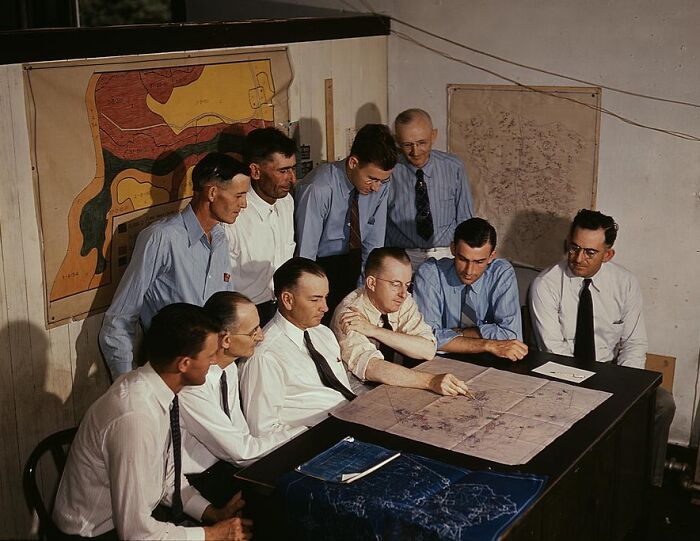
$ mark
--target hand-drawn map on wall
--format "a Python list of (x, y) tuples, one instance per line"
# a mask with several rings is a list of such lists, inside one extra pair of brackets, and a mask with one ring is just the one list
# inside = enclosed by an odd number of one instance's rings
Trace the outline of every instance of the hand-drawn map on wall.
[(331, 413), (335, 417), (457, 452), (508, 465), (524, 464), (591, 411), (604, 402), (611, 394), (607, 392), (594, 390), (526, 375), (517, 374), (444, 358), (438, 357), (418, 366), (417, 370), (434, 374), (451, 373), (466, 382), (475, 399), (462, 396), (444, 397), (428, 391), (382, 385), (360, 396), (342, 408)]
[(125, 64), (74, 64), (62, 67), (38, 65), (26, 66), (28, 99), (31, 106), (32, 146), (40, 208), (48, 324), (58, 323), (108, 306), (119, 280), (126, 267), (138, 233), (155, 220), (184, 208), (192, 194), (191, 170), (200, 158), (211, 151), (238, 153), (245, 134), (258, 127), (288, 123), (287, 90), (292, 78), (286, 51), (279, 50), (250, 53), (192, 57)]
[(469, 177), (477, 215), (490, 221), (497, 230), (500, 255), (514, 261), (543, 268), (557, 261), (563, 255), (563, 242), (567, 234), (570, 221), (578, 209), (595, 207), (600, 117), (600, 89), (584, 87), (535, 87), (536, 92), (518, 86), (480, 85), (448, 85), (448, 148), (464, 161)]

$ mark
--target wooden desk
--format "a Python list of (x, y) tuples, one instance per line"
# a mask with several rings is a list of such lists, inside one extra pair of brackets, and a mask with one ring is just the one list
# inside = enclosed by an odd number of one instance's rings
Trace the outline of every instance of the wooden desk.
[(522, 362), (513, 363), (486, 355), (450, 356), (477, 364), (524, 374), (549, 360), (597, 372), (580, 386), (611, 392), (612, 396), (525, 465), (508, 466), (464, 455), (355, 424), (329, 418), (239, 473), (238, 477), (260, 493), (270, 494), (280, 476), (324, 450), (347, 435), (390, 448), (412, 453), (475, 470), (517, 471), (549, 476), (546, 487), (535, 503), (503, 534), (502, 540), (579, 540), (584, 541), (621, 540), (630, 534), (634, 540), (643, 538), (651, 464), (651, 439), (656, 387), (661, 383), (661, 375), (653, 372), (600, 363), (576, 363), (570, 358), (532, 351)]

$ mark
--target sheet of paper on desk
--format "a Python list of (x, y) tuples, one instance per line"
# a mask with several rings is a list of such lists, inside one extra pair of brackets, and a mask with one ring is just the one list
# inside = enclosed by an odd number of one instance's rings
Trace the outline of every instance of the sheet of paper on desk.
[(295, 469), (299, 472), (324, 481), (351, 483), (375, 471), (398, 457), (400, 453), (386, 449), (380, 446), (363, 442), (351, 437), (346, 437), (330, 448)]
[(539, 367), (532, 370), (534, 372), (575, 383), (579, 383), (584, 381), (596, 373), (581, 369), (564, 365), (550, 361)]

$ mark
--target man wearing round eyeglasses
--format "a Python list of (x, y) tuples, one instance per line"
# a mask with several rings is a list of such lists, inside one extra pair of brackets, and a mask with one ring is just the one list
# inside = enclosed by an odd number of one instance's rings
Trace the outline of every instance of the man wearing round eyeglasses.
[(451, 248), (454, 258), (429, 259), (416, 271), (414, 293), (419, 307), (436, 336), (438, 349), (445, 352), (464, 353), (479, 353), (486, 352), (515, 362), (527, 355), (528, 348), (522, 341), (521, 312), (517, 282), (513, 267), (507, 260), (496, 258), (497, 235), (492, 225), (482, 218), (472, 218), (462, 223), (456, 228)]
[(218, 292), (211, 296), (204, 305), (204, 309), (220, 325), (219, 342), (216, 364), (210, 367), (204, 385), (186, 388), (180, 395), (180, 407), (183, 426), (183, 472), (188, 475), (188, 482), (215, 505), (228, 501), (240, 488), (232, 479), (238, 468), (244, 467), (301, 432), (304, 428), (291, 428), (268, 433), (257, 437), (252, 436), (240, 406), (237, 360), (252, 357), (256, 347), (264, 338), (256, 305), (248, 298), (238, 292)]
[(467, 176), (462, 161), (455, 155), (432, 149), (438, 134), (429, 114), (421, 109), (408, 109), (397, 116), (395, 122), (395, 137), (402, 153), (392, 175), (392, 182), (389, 188), (386, 245), (406, 249), (414, 270), (429, 257), (440, 258), (451, 257), (450, 246), (456, 226), (473, 216), (473, 204)]
[(365, 286), (350, 293), (337, 307), (331, 325), (340, 345), (342, 359), (354, 376), (350, 381), (354, 392), (360, 394), (370, 389), (364, 382), (375, 382), (398, 386), (430, 390), (439, 394), (450, 396), (463, 395), (469, 393), (466, 384), (451, 374), (431, 374), (412, 370), (400, 364), (399, 356), (421, 360), (432, 360), (436, 351), (436, 340), (430, 327), (426, 323), (410, 293), (412, 271), (410, 261), (405, 251), (398, 248), (377, 248), (370, 253), (365, 266)]
[[(613, 246), (617, 236), (618, 227), (613, 218), (596, 211), (583, 209), (578, 212), (571, 225), (568, 239), (566, 259), (542, 272), (532, 284), (530, 301), (535, 333), (540, 349), (560, 355), (573, 356), (582, 361), (610, 362), (636, 368), (645, 368), (647, 348), (647, 338), (643, 314), (641, 289), (637, 280), (631, 272), (611, 261), (615, 254)], [(673, 396), (660, 387), (657, 392), (654, 433), (653, 471), (652, 484), (659, 487), (662, 483), (666, 444), (675, 409)]]
[(339, 302), (359, 284), (362, 267), (372, 249), (383, 246), (385, 242), (388, 184), (397, 159), (397, 151), (394, 139), (387, 127), (379, 124), (367, 124), (359, 130), (353, 142), (349, 156), (345, 159), (319, 166), (297, 186), (295, 220), (297, 240), (297, 255), (317, 261), (325, 271), (330, 284), (328, 300), (328, 319)]

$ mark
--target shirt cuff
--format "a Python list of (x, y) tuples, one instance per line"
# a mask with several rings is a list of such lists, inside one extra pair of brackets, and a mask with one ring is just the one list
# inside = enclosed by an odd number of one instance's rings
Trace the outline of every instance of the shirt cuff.
[(437, 329), (435, 332), (435, 336), (437, 340), (437, 349), (441, 350), (442, 346), (448, 343), (455, 338), (462, 335), (461, 333), (457, 332), (452, 329)]
[(183, 528), (187, 541), (205, 541), (205, 533), (204, 528), (200, 527), (186, 527), (188, 528)]
[(372, 359), (384, 360), (382, 353), (377, 350), (372, 352), (368, 355), (361, 355), (352, 371), (353, 374), (363, 382), (367, 381), (366, 380), (366, 370), (369, 363)]
[(205, 510), (211, 504), (192, 487), (187, 487), (192, 489), (192, 494), (188, 494), (189, 497), (185, 497), (186, 488), (183, 492), (183, 510), (186, 514), (199, 521), (202, 517)]

